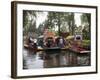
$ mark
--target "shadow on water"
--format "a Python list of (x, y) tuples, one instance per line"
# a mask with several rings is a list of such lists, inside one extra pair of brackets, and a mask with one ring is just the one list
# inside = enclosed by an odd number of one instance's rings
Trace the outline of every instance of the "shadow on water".
[(63, 51), (59, 50), (55, 51), (41, 51), (34, 53), (33, 51), (26, 49), (24, 49), (23, 52), (23, 69), (30, 69), (43, 68), (47, 68), (62, 67), (71, 67), (78, 66), (76, 67), (81, 66), (90, 66), (90, 53), (89, 55), (85, 54), (87, 55), (78, 55), (75, 53), (68, 51)]

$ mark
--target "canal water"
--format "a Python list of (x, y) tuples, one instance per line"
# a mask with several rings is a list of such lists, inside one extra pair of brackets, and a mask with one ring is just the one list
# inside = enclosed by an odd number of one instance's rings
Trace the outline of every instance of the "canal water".
[(24, 49), (23, 50), (23, 69), (29, 69), (44, 68), (53, 68), (57, 67), (55, 68), (60, 67), (73, 67), (77, 66), (75, 67), (82, 66), (90, 66), (90, 53), (86, 54), (80, 54), (82, 55), (69, 51), (45, 51), (47, 52), (43, 51), (33, 52), (32, 50)]

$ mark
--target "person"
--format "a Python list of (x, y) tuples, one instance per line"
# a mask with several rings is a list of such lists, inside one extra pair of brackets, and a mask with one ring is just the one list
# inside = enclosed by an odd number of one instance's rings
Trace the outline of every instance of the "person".
[(35, 42), (33, 46), (34, 51), (37, 51), (37, 44)]
[(32, 43), (31, 38), (30, 36), (28, 39), (28, 42), (29, 44)]
[(33, 42), (31, 37), (29, 37), (28, 40), (28, 44), (30, 48), (34, 48), (33, 47), (34, 42)]
[(55, 43), (58, 48), (59, 45), (59, 39), (61, 38), (57, 37), (55, 40)]
[(59, 47), (63, 48), (65, 46), (64, 43), (65, 45), (63, 37), (60, 37), (59, 42)]
[(53, 47), (54, 47), (54, 43), (53, 38), (49, 37), (48, 37), (46, 41), (46, 47), (50, 47), (48, 48)]
[(40, 46), (43, 47), (43, 40), (40, 40), (39, 43)]
[(51, 46), (50, 42), (51, 44), (51, 40), (49, 38), (46, 45), (48, 46), (46, 47), (50, 47)]

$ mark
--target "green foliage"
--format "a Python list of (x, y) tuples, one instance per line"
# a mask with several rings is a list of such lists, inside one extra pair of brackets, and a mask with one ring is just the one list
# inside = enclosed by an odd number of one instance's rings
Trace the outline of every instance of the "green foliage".
[(87, 13), (83, 13), (85, 14), (82, 14), (81, 19), (83, 24), (86, 23), (90, 24), (91, 19), (91, 15)]
[(31, 36), (35, 37), (33, 36), (37, 36), (37, 34), (40, 35), (38, 34), (40, 30), (39, 31), (36, 27), (36, 22), (37, 14), (41, 14), (42, 12), (35, 11), (25, 10), (23, 12), (23, 31), (24, 35), (34, 34)]
[(91, 42), (90, 40), (82, 40), (82, 46), (90, 46)]
[[(70, 32), (71, 35), (74, 35), (75, 31), (75, 26), (76, 28), (75, 23), (75, 18), (74, 20), (75, 13), (69, 12), (54, 12), (50, 11), (45, 13), (47, 13), (47, 17), (43, 23), (42, 21), (41, 25), (40, 23), (37, 29), (36, 26), (36, 22), (37, 24), (36, 19), (37, 17), (38, 19), (38, 16), (43, 14), (45, 12), (41, 11), (37, 11), (25, 10), (23, 12), (23, 26), (24, 30), (23, 28), (25, 34), (29, 33), (30, 32), (34, 33), (34, 32), (39, 35), (43, 35), (43, 31), (46, 27), (47, 28), (52, 31), (54, 31), (56, 35), (60, 35), (60, 33), (65, 32), (63, 33)], [(89, 24), (88, 27), (87, 27), (82, 31), (83, 37), (83, 39), (90, 39), (90, 25), (91, 15), (86, 13), (83, 13), (81, 17), (80, 16), (82, 24), (85, 23), (85, 24), (87, 23)]]
[[(70, 31), (72, 35), (73, 33), (74, 35), (74, 24), (75, 26), (74, 17), (74, 13), (64, 12), (48, 12), (47, 20), (45, 22), (45, 28), (51, 29), (55, 27), (55, 26), (58, 27), (58, 34), (60, 34), (60, 32), (66, 32)], [(65, 24), (66, 22), (67, 24), (68, 25)], [(67, 28), (68, 27), (70, 28)], [(68, 29), (69, 29), (69, 30), (68, 31)]]
[(84, 28), (82, 32), (83, 32), (83, 39), (90, 39), (91, 34), (90, 33), (91, 21), (91, 14), (87, 13), (83, 13), (85, 14), (82, 14), (81, 19), (83, 25), (84, 23)]
[[(83, 34), (83, 39), (89, 39), (90, 41), (91, 35), (90, 37), (91, 33), (90, 35), (90, 30), (86, 28), (84, 28), (82, 32)], [(89, 27), (89, 26), (88, 25), (88, 27)]]

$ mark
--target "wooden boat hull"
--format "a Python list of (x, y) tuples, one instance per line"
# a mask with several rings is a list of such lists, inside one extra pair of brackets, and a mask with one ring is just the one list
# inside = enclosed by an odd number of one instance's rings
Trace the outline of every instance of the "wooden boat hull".
[(47, 53), (60, 53), (61, 50), (67, 50), (80, 54), (86, 54), (91, 52), (91, 51), (83, 49), (80, 50), (76, 48), (62, 48), (58, 47), (46, 48), (32, 49), (34, 48), (29, 47), (29, 45), (24, 45), (24, 48), (33, 50), (34, 51), (45, 51)]

